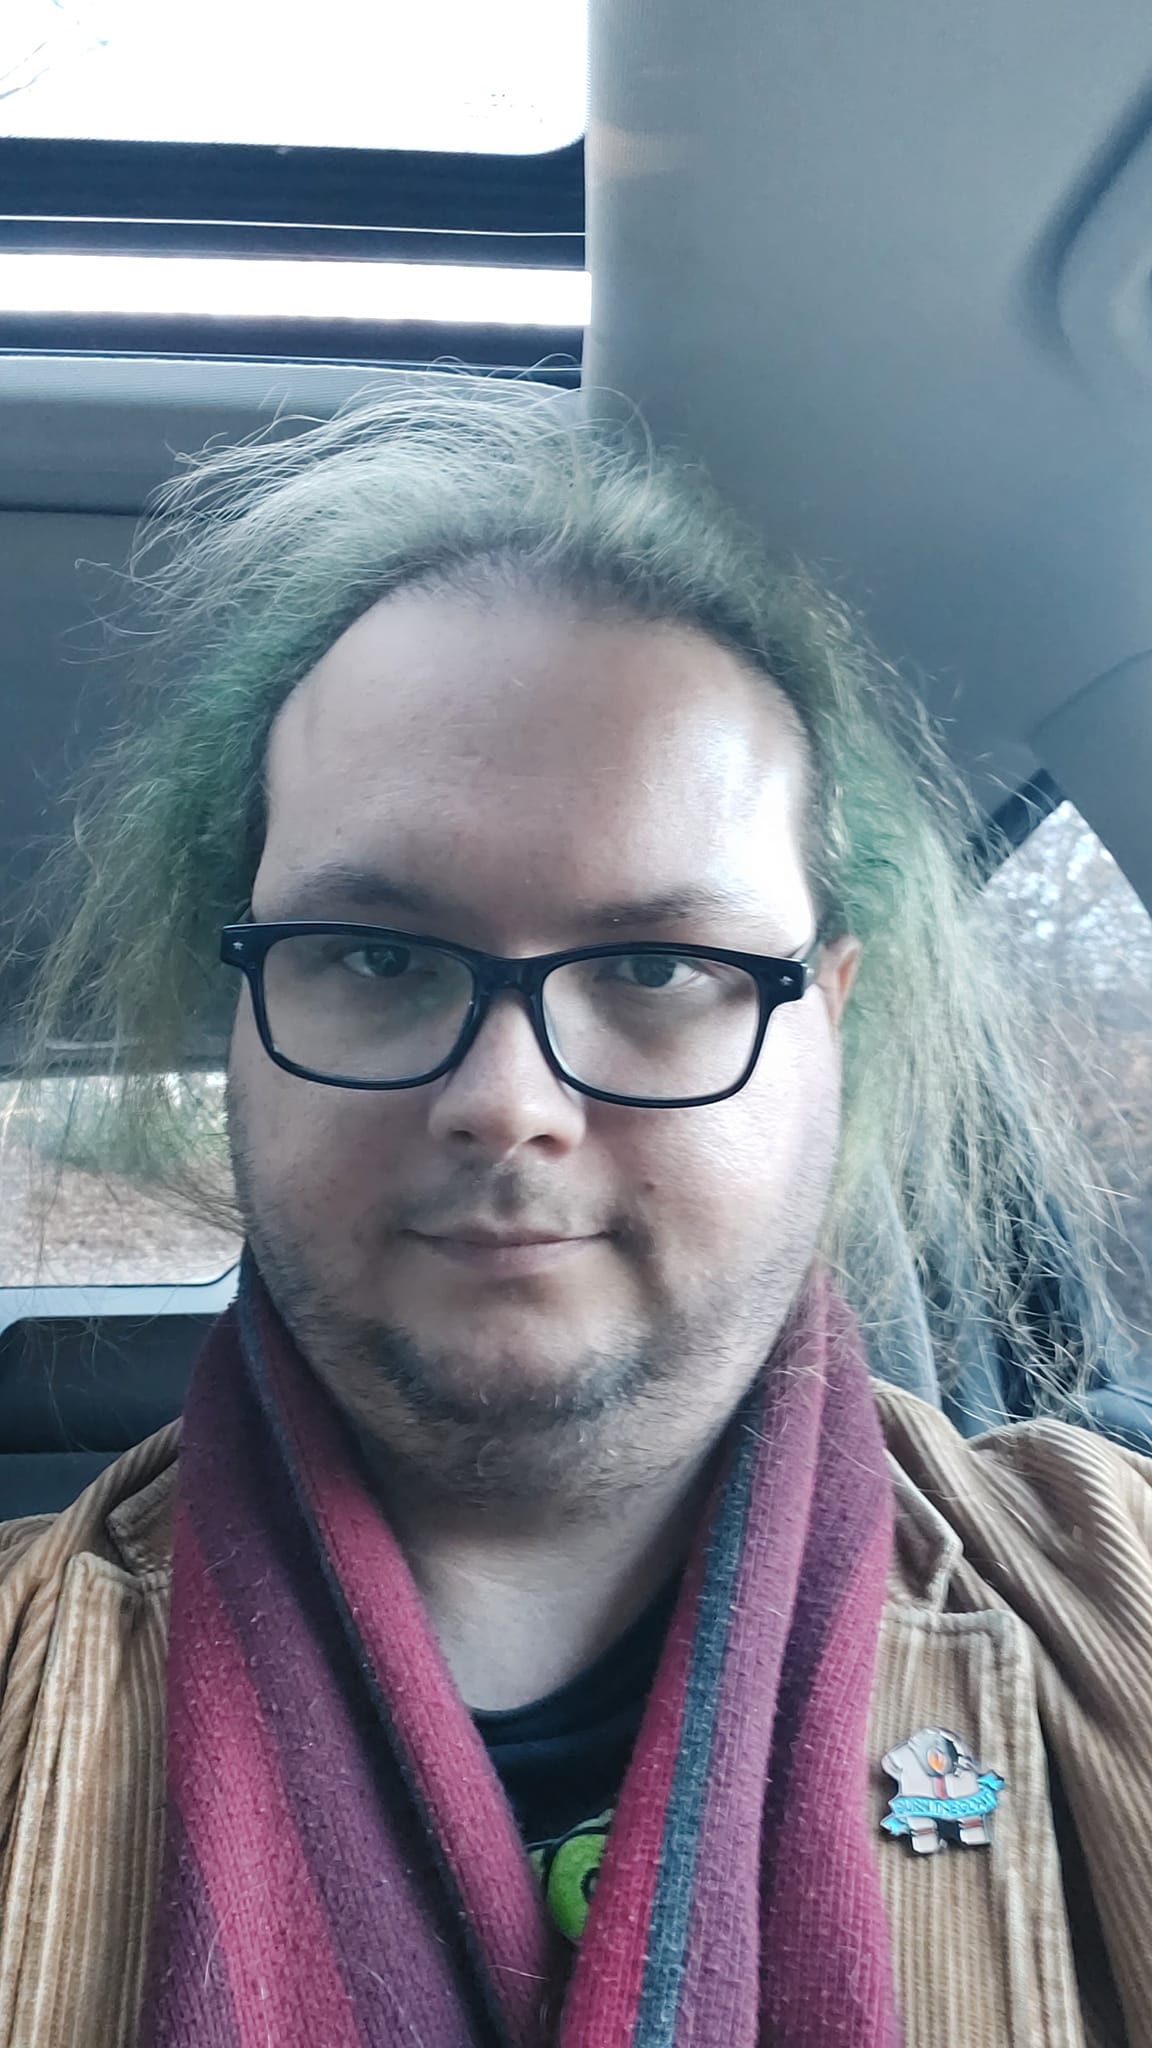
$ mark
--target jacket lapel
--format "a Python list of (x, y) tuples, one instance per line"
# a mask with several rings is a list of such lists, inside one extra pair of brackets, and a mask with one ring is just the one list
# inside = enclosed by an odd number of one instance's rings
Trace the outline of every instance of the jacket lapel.
[[(896, 1535), (882, 1625), (869, 1729), (870, 1798), (898, 1995), (911, 2048), (985, 2048), (988, 2042), (1028, 2044), (1028, 2048), (1086, 2048), (1027, 1632), (1016, 1616), (981, 1604), (957, 1611), (980, 1593), (963, 1561), (961, 1541), (938, 1511), (890, 1457), (897, 1512)], [(923, 1728), (949, 1728), (968, 1743), (981, 1771), (994, 1769), (1005, 1781), (986, 1846), (947, 1845), (933, 1855), (916, 1854), (907, 1838), (888, 1836), (880, 1825), (898, 1788), (879, 1760)]]

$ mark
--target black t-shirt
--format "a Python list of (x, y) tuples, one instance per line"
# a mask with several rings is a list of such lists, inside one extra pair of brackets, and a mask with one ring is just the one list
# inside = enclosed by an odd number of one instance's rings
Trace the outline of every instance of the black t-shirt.
[[(536, 1702), (507, 1711), (475, 1712), (473, 1718), (499, 1775), (557, 1921), (570, 1939), (578, 1939), (614, 1805), (632, 1752), (678, 1594), (682, 1573), (677, 1572), (627, 1631), (589, 1667), (564, 1686)], [(558, 1863), (558, 1852), (567, 1845), (568, 1855)]]

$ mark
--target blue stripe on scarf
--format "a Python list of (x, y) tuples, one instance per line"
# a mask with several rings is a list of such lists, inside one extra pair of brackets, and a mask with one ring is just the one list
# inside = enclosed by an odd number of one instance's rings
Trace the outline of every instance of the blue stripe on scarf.
[(679, 1750), (670, 1791), (649, 1928), (649, 1941), (631, 2048), (664, 2048), (675, 2037), (704, 1808), (721, 1697), (723, 1668), (730, 1636), (734, 1590), (743, 1559), (745, 1530), (751, 1503), (753, 1469), (760, 1447), (760, 1432), (748, 1425), (762, 1405), (766, 1390), (762, 1384), (753, 1387), (738, 1428), (738, 1449), (710, 1535), (685, 1699)]

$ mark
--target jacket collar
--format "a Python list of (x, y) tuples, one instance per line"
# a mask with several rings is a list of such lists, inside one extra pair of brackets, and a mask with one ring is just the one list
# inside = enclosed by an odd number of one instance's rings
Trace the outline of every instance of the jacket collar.
[(174, 1447), (170, 1424), (138, 1449), (141, 1453), (156, 1445), (157, 1457), (146, 1466), (144, 1479), (106, 1513), (106, 1527), (109, 1538), (130, 1571), (140, 1576), (159, 1571), (171, 1571), (174, 1515), (177, 1491), (179, 1430)]
[(887, 1461), (893, 1485), (895, 1508), (895, 1535), (888, 1573), (887, 1604), (911, 1605), (934, 1612), (945, 1611), (953, 1574), (962, 1554), (962, 1539), (900, 1465), (890, 1450)]

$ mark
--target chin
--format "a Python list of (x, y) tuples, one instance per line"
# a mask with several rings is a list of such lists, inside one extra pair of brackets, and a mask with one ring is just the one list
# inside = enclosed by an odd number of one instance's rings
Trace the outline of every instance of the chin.
[(399, 1344), (394, 1332), (379, 1365), (398, 1392), (406, 1393), (417, 1409), (424, 1407), (484, 1430), (531, 1436), (570, 1424), (588, 1423), (627, 1404), (636, 1394), (637, 1368), (633, 1360), (572, 1344), (570, 1331), (562, 1353), (545, 1338), (525, 1343), (506, 1337), (480, 1345), (452, 1341), (446, 1333), (410, 1326)]
[(539, 1346), (524, 1352), (515, 1347), (504, 1347), (498, 1352), (437, 1344), (434, 1338), (422, 1339), (413, 1332), (427, 1367), (427, 1380), (430, 1390), (474, 1407), (478, 1418), (508, 1409), (553, 1408), (573, 1396), (588, 1393), (579, 1359), (573, 1358), (567, 1363), (552, 1354), (542, 1358)]
[(484, 1299), (466, 1303), (449, 1300), (407, 1299), (397, 1290), (373, 1303), (370, 1313), (382, 1330), (404, 1329), (417, 1344), (445, 1357), (474, 1362), (478, 1370), (487, 1363), (493, 1372), (519, 1359), (527, 1376), (552, 1376), (557, 1365), (566, 1358), (574, 1362), (611, 1340), (611, 1326), (597, 1328), (581, 1314), (580, 1304), (533, 1297), (522, 1289), (492, 1290)]

